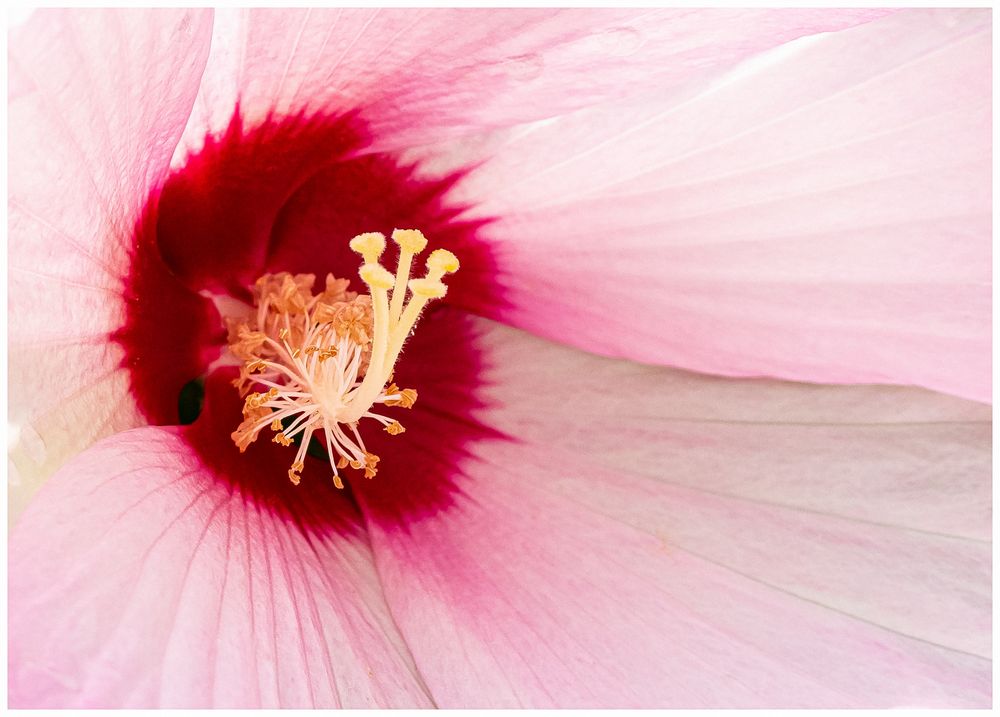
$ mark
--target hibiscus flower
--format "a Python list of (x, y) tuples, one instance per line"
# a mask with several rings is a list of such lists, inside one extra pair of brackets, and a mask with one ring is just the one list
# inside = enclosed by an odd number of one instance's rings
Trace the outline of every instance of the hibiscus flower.
[[(8, 678), (12, 706), (987, 706), (990, 701), (990, 11), (748, 10), (175, 11), (39, 12), (12, 34), (9, 78), (11, 511)], [(266, 379), (289, 395), (290, 339), (344, 391), (373, 374), (370, 400), (341, 415), (345, 433), (295, 434), (293, 413), (251, 435), (243, 421), (270, 421)], [(385, 289), (406, 246), (424, 248), (431, 253), (425, 307), (410, 338)], [(398, 229), (399, 251), (370, 234), (350, 247), (352, 236)], [(392, 337), (406, 342), (393, 368)], [(321, 308), (328, 328), (308, 328)]]

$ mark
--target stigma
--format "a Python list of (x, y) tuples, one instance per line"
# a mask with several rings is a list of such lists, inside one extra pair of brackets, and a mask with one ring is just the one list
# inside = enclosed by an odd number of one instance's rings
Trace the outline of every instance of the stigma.
[(392, 380), (395, 364), (425, 305), (444, 296), (447, 290), (442, 278), (460, 268), (454, 253), (438, 248), (427, 256), (425, 277), (410, 279), (412, 260), (426, 248), (427, 240), (419, 230), (395, 230), (391, 235), (400, 252), (394, 275), (379, 262), (387, 244), (383, 233), (362, 233), (350, 240), (350, 247), (364, 259), (358, 273), (369, 292), (363, 295), (348, 290), (349, 281), (327, 275), (324, 290), (314, 294), (315, 275), (266, 274), (254, 284), (254, 310), (242, 320), (228, 319), (230, 352), (242, 363), (239, 378), (233, 382), (244, 398), (243, 420), (231, 437), (242, 453), (266, 428), (274, 432), (273, 441), (284, 446), (299, 444), (287, 476), (297, 486), (304, 468), (304, 458), (314, 435), (324, 442), (336, 488), (345, 487), (339, 471), (349, 466), (373, 479), (380, 458), (367, 450), (361, 434), (365, 424), (378, 424), (393, 437), (406, 431), (396, 419), (381, 413), (387, 407), (412, 408), (417, 398), (416, 389), (400, 389)]

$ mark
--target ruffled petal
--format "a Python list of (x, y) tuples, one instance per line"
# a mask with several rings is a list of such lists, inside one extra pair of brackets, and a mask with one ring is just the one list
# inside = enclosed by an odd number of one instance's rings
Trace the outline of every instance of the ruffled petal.
[(379, 149), (392, 149), (555, 115), (608, 100), (648, 92), (667, 93), (688, 81), (705, 77), (748, 56), (804, 35), (843, 28), (883, 15), (887, 11), (867, 9), (842, 10), (514, 9), (337, 9), (263, 10), (220, 12), (213, 41), (213, 56), (188, 138), (192, 150), (199, 148), (206, 132), (224, 129), (237, 101), (250, 125), (272, 112), (360, 110), (373, 129)]
[(100, 437), (140, 422), (134, 404), (129, 398), (121, 350), (110, 341), (110, 334), (122, 325), (124, 312), (123, 279), (128, 267), (130, 241), (149, 192), (162, 181), (196, 95), (211, 40), (211, 12), (165, 11), (38, 11), (12, 34), (10, 52), (9, 134), (9, 219), (10, 421), (19, 429), (19, 441), (12, 452), (15, 470), (11, 484), (11, 516), (17, 513), (40, 483), (69, 456)]
[[(367, 491), (359, 492), (389, 604), (434, 698), (441, 706), (852, 707), (919, 706), (987, 706), (990, 702), (990, 439), (988, 407), (916, 389), (885, 387), (827, 387), (705, 377), (592, 357), (497, 326), (479, 331), (484, 373), (477, 418), (511, 440), (475, 442), (451, 470), (459, 492), (450, 506), (401, 530), (378, 515)], [(430, 432), (447, 435), (447, 412)]]
[(678, 99), (656, 97), (617, 103), (495, 136), (478, 144), (436, 145), (413, 156), (436, 158), (436, 172), (481, 161), (455, 193), (455, 200), (478, 203), (474, 216), (496, 218), (482, 231), (493, 244), (497, 275), (483, 278), (503, 287), (505, 306), (481, 309), (533, 332), (604, 354), (731, 376), (763, 375), (828, 383), (862, 382), (916, 384), (978, 400), (990, 398), (991, 104), (990, 12), (986, 10), (906, 11), (853, 29), (809, 39), (739, 69), (708, 89)]
[[(270, 504), (247, 492), (246, 485), (211, 472), (193, 451), (181, 430), (146, 427), (107, 438), (71, 461), (42, 488), (13, 532), (10, 545), (9, 700), (14, 707), (255, 707), (259, 706), (330, 707), (428, 706), (430, 702), (386, 607), (365, 533), (344, 494), (328, 488), (319, 504), (297, 499)], [(337, 510), (338, 522), (319, 519)]]

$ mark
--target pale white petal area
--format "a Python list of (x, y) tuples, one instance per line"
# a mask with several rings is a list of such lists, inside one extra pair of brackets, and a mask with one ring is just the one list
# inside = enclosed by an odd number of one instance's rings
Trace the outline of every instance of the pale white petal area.
[(390, 606), (430, 690), (441, 706), (850, 707), (989, 706), (991, 673), (990, 408), (916, 388), (815, 386), (765, 380), (723, 379), (599, 358), (478, 321), (478, 344), (486, 370), (476, 397), (488, 405), (477, 416), (511, 439), (469, 444), (451, 478), (460, 492), (453, 507), (396, 531), (362, 500)]
[(229, 123), (236, 103), (251, 126), (272, 112), (279, 115), (304, 111), (360, 112), (372, 131), (373, 148), (396, 149), (548, 117), (610, 99), (654, 93), (661, 97), (692, 81), (700, 81), (746, 57), (804, 35), (849, 27), (883, 15), (888, 11), (871, 9), (540, 9), (417, 9), (286, 8), (219, 11), (213, 39), (212, 59), (185, 142), (187, 151), (199, 148), (207, 132), (217, 132)]
[(731, 376), (765, 376), (818, 382), (915, 384), (977, 400), (990, 400), (991, 200), (991, 34), (989, 10), (908, 10), (852, 29), (804, 39), (738, 69), (714, 85), (676, 98), (616, 102), (478, 140), (411, 151), (411, 158), (437, 158), (433, 173), (476, 164), (453, 198), (476, 206), (469, 216), (494, 219), (482, 231), (494, 248), (496, 274), (487, 279), (500, 285), (507, 305), (483, 311), (533, 332), (603, 354)]
[(12, 448), (10, 515), (15, 517), (39, 484), (68, 457), (100, 437), (141, 422), (128, 390), (121, 351), (109, 337), (124, 321), (123, 279), (127, 273), (133, 230), (150, 192), (163, 181), (170, 159), (188, 117), (207, 57), (211, 35), (210, 11), (67, 11), (39, 10), (13, 32), (10, 40), (8, 209), (9, 213), (9, 421), (20, 428), (19, 440)]
[(176, 428), (142, 427), (107, 438), (71, 460), (42, 488), (12, 533), (10, 546), (9, 695), (11, 706), (23, 708), (284, 707), (426, 707), (432, 704), (387, 610), (367, 539), (355, 508), (331, 487), (318, 493), (325, 504), (310, 504), (299, 491), (285, 504), (275, 489), (272, 501), (261, 501), (204, 465)]

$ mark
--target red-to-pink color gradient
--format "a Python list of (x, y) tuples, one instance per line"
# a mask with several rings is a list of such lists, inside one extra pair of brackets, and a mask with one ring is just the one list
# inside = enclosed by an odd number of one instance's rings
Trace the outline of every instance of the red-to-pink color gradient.
[[(10, 35), (9, 109), (11, 530), (8, 687), (11, 707), (984, 707), (991, 703), (990, 481), (991, 19), (990, 10), (309, 10), (39, 11)], [(351, 235), (414, 226), (462, 260), (445, 300), (425, 314), (402, 354), (396, 380), (420, 392), (402, 436), (364, 435), (382, 459), (377, 477), (334, 489), (324, 460), (308, 458), (299, 487), (287, 482), (288, 449), (261, 440), (241, 455), (228, 436), (241, 419), (233, 368), (207, 369), (225, 347), (224, 327), (209, 293), (244, 299), (258, 275), (285, 270), (356, 279)], [(196, 422), (179, 426), (178, 393), (204, 377), (204, 403)]]

